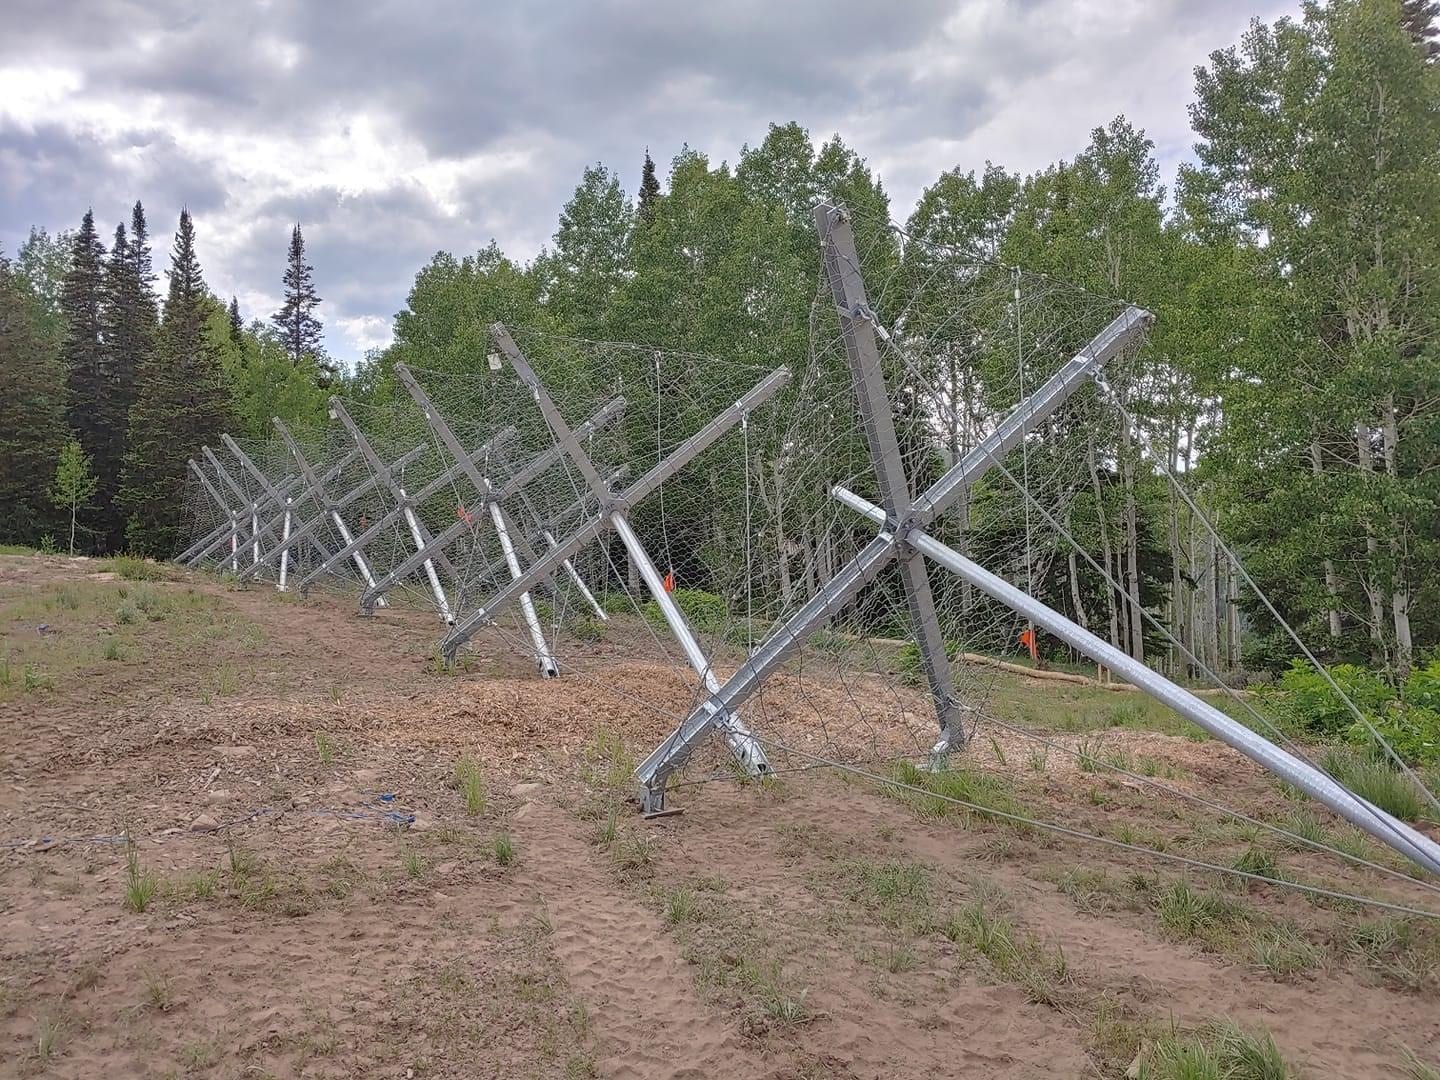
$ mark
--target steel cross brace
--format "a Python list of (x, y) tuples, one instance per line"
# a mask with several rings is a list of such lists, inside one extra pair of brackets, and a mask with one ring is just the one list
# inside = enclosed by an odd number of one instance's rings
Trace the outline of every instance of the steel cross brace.
[[(535, 558), (526, 541), (518, 533), (504, 508), (495, 496), (495, 488), (479, 468), (405, 365), (397, 363), (395, 373), (417, 404), (426, 423), (443, 444), (453, 461), (457, 462), (479, 496), (486, 504), (512, 579), (520, 578), (522, 572), (516, 549), (518, 545), (533, 565)], [(534, 647), (536, 662), (543, 677), (556, 677), (559, 671), (545, 636), (532, 600), (527, 590), (520, 598), (523, 615)], [(362, 604), (375, 592), (375, 583), (371, 581), (371, 587), (362, 598)]]
[[(272, 418), (273, 424), (285, 443), (309, 485), (312, 495), (321, 509), (320, 518), (328, 516), (343, 545), (350, 545), (353, 537), (348, 525), (340, 513), (340, 506), (329, 500), (325, 483), (316, 473), (286, 425), (278, 418)], [(373, 584), (374, 577), (370, 564), (359, 551), (352, 553), (352, 559), (363, 580)], [(375, 478), (371, 477), (356, 490), (368, 490)], [(333, 561), (327, 557), (326, 566)]]
[[(416, 514), (401, 482), (397, 481), (392, 471), (381, 459), (337, 397), (329, 398), (330, 411), (346, 429), (371, 470), (390, 491), (405, 521), (417, 551), (422, 550), (432, 538), (425, 526)], [(442, 551), (436, 551), (434, 559), (425, 558), (423, 568), (441, 618), (448, 626), (454, 622), (450, 604), (436, 570), (435, 561), (440, 561), (453, 582), (457, 577), (454, 568)]]
[[(547, 526), (558, 528), (566, 521), (595, 502), (594, 494), (588, 489), (584, 489), (569, 505), (545, 522)], [(499, 580), (499, 574), (506, 569), (506, 562), (501, 558), (489, 564), (478, 577), (479, 581), (495, 582)], [(622, 465), (611, 472), (605, 479), (606, 488), (613, 489), (616, 484), (620, 483), (628, 472), (628, 466)], [(542, 533), (551, 549), (559, 546), (548, 529)], [(599, 617), (608, 621), (609, 617), (598, 604), (595, 604)]]
[[(913, 510), (912, 494), (896, 432), (876, 340), (875, 327), (859, 266), (853, 231), (847, 217), (835, 208), (822, 203), (815, 212), (824, 268), (836, 306), (855, 392), (882, 503), (891, 522), (904, 522)], [(934, 604), (933, 595), (924, 559), (916, 552), (903, 548), (897, 555), (898, 567), (921, 663), (934, 705), (940, 730), (939, 740), (931, 750), (931, 767), (942, 766), (951, 748), (964, 742), (962, 718), (954, 693), (949, 658)]]
[[(343, 559), (361, 550), (372, 540), (403, 517), (403, 508), (397, 506), (371, 525), (335, 555), (335, 559)], [(456, 463), (407, 498), (411, 507), (421, 506), (451, 481), (460, 469)], [(368, 589), (361, 599), (367, 611), (380, 596), (421, 563), (418, 558), (413, 563), (406, 559), (402, 568), (394, 568), (374, 587), (378, 590), (373, 597)], [(516, 436), (514, 427), (506, 427), (472, 453), (471, 458), (478, 461)], [(392, 473), (408, 464), (412, 453), (417, 457), (429, 451), (428, 445), (422, 444), (391, 466)], [(431, 539), (417, 555), (429, 556), (434, 553), (443, 538), (438, 536)], [(301, 581), (302, 590), (330, 567), (322, 565)], [(351, 498), (347, 496), (336, 505), (343, 505)]]
[(259, 569), (278, 554), (279, 558), (277, 589), (286, 592), (289, 562), (288, 548), (265, 555), (260, 550), (261, 537), (271, 532), (277, 521), (283, 521), (281, 543), (288, 539), (293, 519), (293, 499), (283, 493), (300, 480), (292, 475), (282, 480), (278, 489), (229, 434), (221, 434), (221, 440), (232, 455), (255, 480), (272, 504), (283, 508), (281, 514), (270, 519), (263, 528), (256, 528), (246, 546), (252, 546), (258, 557), (240, 576), (242, 580), (258, 573)]
[[(549, 550), (553, 550), (559, 546), (555, 536), (522, 487), (518, 491), (518, 499), (525, 514)], [(596, 617), (602, 621), (608, 621), (609, 616), (597, 601), (571, 560), (567, 558), (562, 561), (563, 568), (594, 613)], [(502, 466), (506, 466), (505, 456), (502, 452), (499, 456)]]
[(711, 446), (752, 411), (765, 403), (789, 382), (790, 372), (781, 367), (770, 374), (644, 474), (618, 494), (610, 495), (607, 488), (598, 511), (521, 576), (494, 595), (483, 608), (461, 619), (441, 643), (442, 656), (452, 663), (460, 646), (482, 626), (492, 621), (495, 614), (527, 589), (552, 574), (563, 562), (594, 542), (607, 531), (614, 509), (624, 510), (640, 502)]
[[(649, 813), (663, 810), (667, 778), (682, 764), (726, 712), (742, 705), (809, 637), (849, 603), (891, 563), (905, 555), (904, 530), (927, 524), (957, 501), (970, 485), (1049, 417), (1097, 371), (1144, 333), (1154, 317), (1139, 308), (1130, 307), (1103, 329), (1094, 339), (1003, 419), (995, 430), (914, 500), (906, 526), (887, 517), (881, 532), (756, 648), (753, 654), (712, 697), (692, 711), (665, 742), (656, 748), (636, 770), (642, 804)], [(842, 211), (824, 204), (817, 208), (817, 218), (844, 218)], [(828, 220), (821, 227), (821, 236), (834, 236), (834, 226)]]
[(201, 484), (203, 488), (224, 514), (228, 520), (194, 543), (177, 557), (177, 561), (187, 565), (194, 565), (211, 551), (235, 535), (239, 528), (237, 514), (219, 492), (194, 459), (189, 458), (187, 464)]
[[(202, 446), (202, 453), (225, 485), (239, 497), (242, 505), (249, 504), (249, 539), (244, 546), (253, 552), (253, 561), (258, 564), (260, 557), (260, 546), (258, 540), (258, 523), (259, 501), (251, 498), (250, 494), (237, 482), (225, 468), (215, 453), (207, 446)], [(232, 570), (236, 561), (232, 556)], [(240, 516), (245, 516), (241, 510)]]
[[(260, 535), (272, 534), (277, 524), (283, 524), (282, 533), (278, 544), (266, 554), (259, 565), (251, 565), (240, 572), (239, 577), (243, 581), (256, 574), (263, 565), (278, 558), (283, 570), (289, 561), (290, 552), (302, 542), (308, 542), (317, 552), (322, 561), (332, 559), (333, 553), (315, 534), (317, 529), (329, 520), (325, 511), (325, 502), (328, 485), (340, 476), (347, 467), (359, 457), (358, 451), (351, 450), (319, 477), (318, 487), (302, 474), (301, 490), (293, 496), (287, 497), (284, 511), (271, 518), (260, 530)], [(293, 527), (294, 515), (306, 501), (314, 501), (321, 511), (297, 529)], [(367, 484), (355, 489), (354, 497), (358, 497), (372, 486)], [(345, 500), (336, 505), (343, 508)]]
[[(923, 555), (1113, 671), (1285, 781), (1325, 805), (1384, 844), (1434, 874), (1440, 874), (1440, 844), (1353, 793), (1316, 768), (1279, 747), (1190, 692), (1182, 688), (1048, 606), (912, 525), (907, 530), (906, 542)], [(839, 486), (831, 494), (839, 502), (886, 529), (889, 520), (883, 509)]]
[[(589, 489), (599, 501), (603, 522), (618, 536), (692, 668), (712, 695), (720, 688), (711, 663), (684, 614), (666, 589), (657, 568), (627, 519), (628, 500), (617, 500), (595, 467), (546, 389), (503, 324), (492, 325), (492, 336), (523, 382), (529, 387), (544, 418), (556, 440), (581, 473)], [(725, 740), (738, 763), (749, 775), (764, 775), (770, 769), (765, 753), (738, 715), (733, 712), (718, 720)], [(765, 398), (779, 390), (789, 378), (788, 371), (781, 368), (760, 385), (768, 388)], [(547, 558), (566, 563), (571, 553), (553, 541)], [(738, 402), (730, 411), (739, 410), (739, 414), (724, 427), (748, 417), (750, 407)], [(487, 610), (492, 614), (499, 604), (499, 598), (493, 598)], [(690, 461), (677, 450), (672, 457)]]
[[(486, 511), (489, 502), (498, 501), (502, 503), (522, 491), (524, 487), (540, 476), (564, 456), (560, 448), (551, 446), (533, 458), (505, 482), (500, 489), (464, 508), (457, 521), (439, 534), (426, 546), (425, 553), (447, 546), (473, 528), (471, 521)], [(616, 397), (599, 410), (576, 432), (581, 438), (599, 430), (623, 413), (626, 403), (622, 397)], [(363, 604), (373, 595), (381, 595), (405, 574), (410, 573), (418, 563), (422, 553), (418, 552), (392, 569), (389, 575), (361, 599)], [(482, 446), (500, 454), (508, 440), (498, 436)], [(500, 434), (514, 437), (514, 428), (507, 428)], [(470, 456), (478, 464), (482, 455), (478, 451)], [(452, 476), (460, 467), (457, 463), (446, 476)], [(508, 569), (508, 560), (501, 559), (502, 564)]]

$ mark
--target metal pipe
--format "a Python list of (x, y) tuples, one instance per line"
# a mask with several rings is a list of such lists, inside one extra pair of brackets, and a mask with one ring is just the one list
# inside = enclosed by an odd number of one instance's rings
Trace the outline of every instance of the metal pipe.
[(287, 591), (287, 583), (290, 554), (288, 548), (288, 542), (292, 526), (292, 500), (287, 497), (281, 539), (282, 545), (277, 590), (283, 592)]
[[(632, 563), (637, 569), (691, 666), (700, 677), (712, 698), (721, 688), (709, 660), (685, 617), (664, 585), (663, 579), (623, 513), (613, 512), (610, 517), (611, 527), (621, 541)], [(737, 716), (727, 710), (724, 716), (716, 721), (731, 752), (749, 775), (762, 775), (769, 771), (768, 760), (763, 749), (750, 731)]]
[[(454, 624), (450, 606), (432, 560), (427, 558), (422, 564), (442, 619), (447, 625)], [(417, 551), (423, 550), (426, 542), (419, 523), (407, 499), (404, 486), (397, 486), (396, 490), (401, 501), (402, 510)]]
[[(520, 596), (520, 604), (535, 650), (540, 673), (546, 678), (558, 676), (558, 668), (548, 646), (530, 595), (527, 591)], [(493, 526), (497, 534), (507, 566), (513, 579), (520, 577), (522, 573), (500, 503), (491, 501), (488, 505)]]
[[(919, 529), (912, 528), (902, 536), (905, 543), (1084, 654), (1125, 677), (1131, 683), (1280, 778), (1325, 805), (1362, 830), (1430, 872), (1440, 875), (1440, 845), (1342, 786), (1317, 769), (1279, 747), (1059, 613)], [(842, 487), (834, 487), (831, 495), (843, 504), (883, 527), (887, 523), (883, 509)]]

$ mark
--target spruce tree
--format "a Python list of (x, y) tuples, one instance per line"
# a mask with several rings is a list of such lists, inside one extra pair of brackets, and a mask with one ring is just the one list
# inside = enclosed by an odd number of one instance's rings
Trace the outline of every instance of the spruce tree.
[(320, 351), (322, 324), (313, 312), (322, 300), (316, 293), (313, 281), (313, 268), (306, 262), (303, 236), (298, 222), (293, 228), (286, 271), (283, 278), (285, 293), (285, 304), (272, 318), (292, 363), (297, 363), (307, 355), (316, 356)]
[(233, 295), (228, 309), (229, 333), (231, 342), (238, 347), (243, 347), (244, 339), (244, 328), (238, 304), (238, 299)]
[(65, 420), (66, 378), (57, 353), (36, 320), (34, 300), (25, 282), (0, 253), (0, 364), (0, 541), (35, 545), (43, 534), (58, 526), (58, 517), (45, 489), (60, 450), (70, 437)]
[(655, 211), (655, 204), (660, 196), (660, 186), (656, 173), (655, 165), (646, 147), (642, 176), (638, 193), (637, 212), (641, 221), (648, 224), (653, 218)]
[(1440, 0), (1401, 0), (1401, 22), (1427, 59), (1433, 62), (1440, 58), (1440, 26), (1437, 26), (1437, 18), (1440, 18)]
[(86, 454), (96, 463), (96, 468), (105, 479), (100, 500), (104, 517), (106, 500), (113, 494), (119, 463), (110, 452), (118, 426), (124, 424), (124, 413), (116, 411), (110, 355), (105, 346), (104, 308), (107, 284), (104, 248), (98, 236), (92, 210), (87, 210), (72, 243), (70, 263), (62, 288), (61, 305), (67, 323), (61, 358), (66, 367), (69, 393), (67, 421)]
[(174, 553), (187, 529), (183, 503), (187, 460), (205, 445), (215, 443), (230, 420), (219, 357), (206, 332), (207, 316), (215, 306), (204, 284), (195, 250), (194, 226), (188, 211), (182, 211), (174, 242), (166, 303), (155, 348), (139, 372), (137, 397), (130, 413), (129, 438), (121, 496), (127, 516), (126, 539), (134, 549), (159, 556)]

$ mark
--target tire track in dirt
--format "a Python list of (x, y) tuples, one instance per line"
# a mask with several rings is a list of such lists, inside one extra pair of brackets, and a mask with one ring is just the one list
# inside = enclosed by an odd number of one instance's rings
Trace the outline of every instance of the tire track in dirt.
[(575, 835), (575, 820), (553, 805), (533, 801), (513, 822), (526, 867), (516, 885), (539, 892), (553, 921), (552, 947), (564, 966), (573, 992), (589, 1007), (600, 1051), (601, 1075), (619, 1080), (700, 1080), (715, 1076), (739, 1077), (764, 1075), (743, 1041), (733, 1021), (701, 1001), (684, 963), (659, 918), (618, 887), (597, 863), (587, 844)]

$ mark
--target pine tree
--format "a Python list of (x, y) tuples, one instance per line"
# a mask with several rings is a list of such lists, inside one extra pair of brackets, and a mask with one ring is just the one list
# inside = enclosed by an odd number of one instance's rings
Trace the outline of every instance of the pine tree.
[(1440, 18), (1440, 0), (1401, 0), (1401, 23), (1421, 50), (1424, 56), (1434, 63), (1440, 57), (1440, 26), (1437, 26), (1437, 18)]
[(305, 260), (304, 242), (300, 226), (296, 224), (293, 229), (286, 271), (284, 275), (285, 305), (272, 317), (292, 362), (297, 363), (306, 355), (316, 355), (320, 352), (322, 322), (313, 314), (321, 299), (316, 293), (313, 281), (313, 269)]
[(86, 454), (95, 462), (106, 482), (101, 501), (105, 503), (112, 494), (119, 463), (110, 452), (119, 426), (124, 424), (123, 405), (117, 410), (110, 354), (105, 346), (104, 310), (107, 290), (105, 251), (96, 231), (93, 211), (87, 210), (72, 244), (70, 264), (62, 289), (61, 304), (66, 322), (66, 331), (61, 357), (66, 367), (69, 391), (67, 421)]
[(0, 381), (0, 541), (33, 544), (58, 521), (46, 496), (46, 483), (61, 448), (70, 436), (65, 423), (66, 373), (34, 315), (34, 301), (25, 283), (0, 253)]
[(204, 284), (195, 250), (194, 226), (187, 210), (181, 212), (173, 250), (168, 292), (155, 349), (139, 372), (137, 397), (130, 414), (129, 439), (121, 497), (127, 516), (126, 539), (134, 549), (153, 554), (173, 554), (185, 532), (186, 524), (182, 498), (186, 476), (186, 461), (204, 445), (214, 443), (230, 419), (219, 358), (205, 331), (208, 315), (216, 306)]
[(655, 204), (661, 193), (654, 163), (646, 147), (642, 176), (638, 194), (637, 210), (640, 221), (647, 224), (652, 220), (655, 212)]
[(238, 299), (233, 295), (228, 309), (229, 333), (231, 342), (238, 347), (243, 347), (244, 339), (244, 327), (238, 304)]

